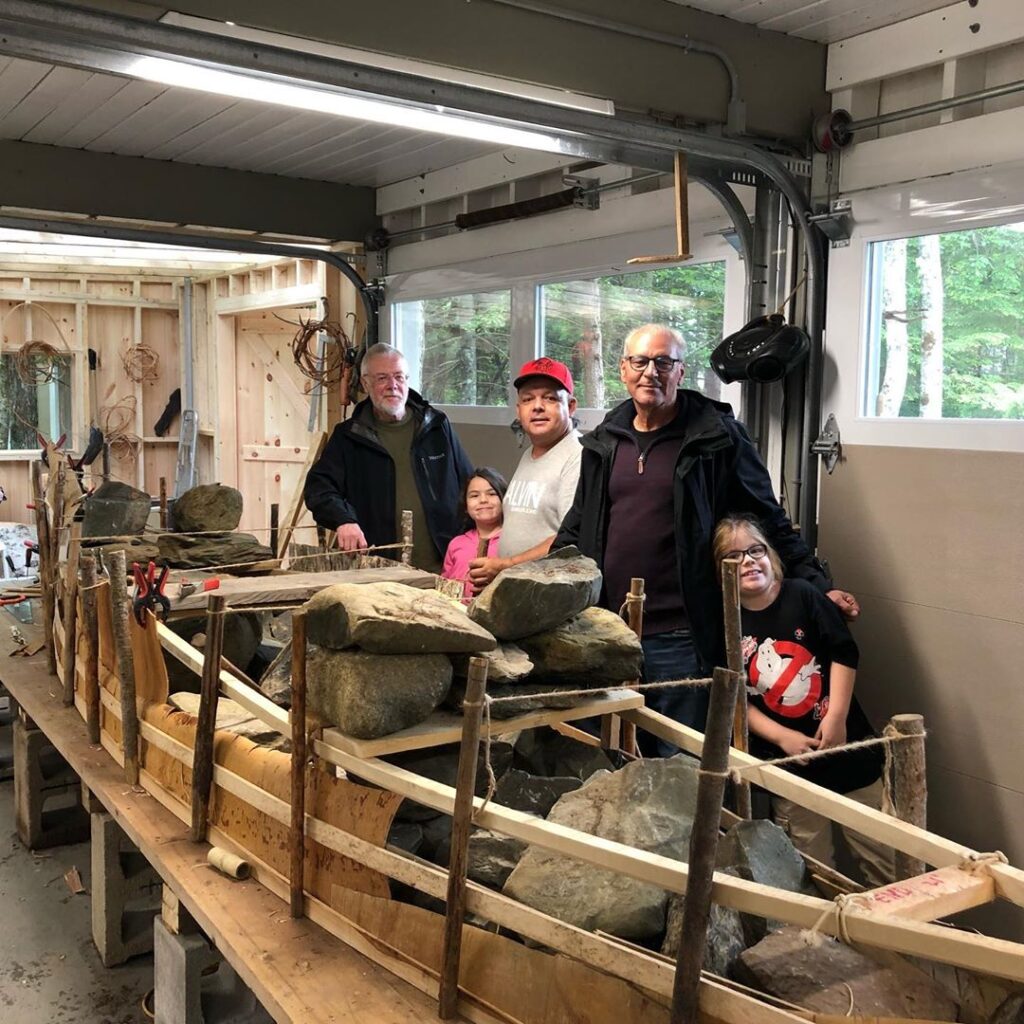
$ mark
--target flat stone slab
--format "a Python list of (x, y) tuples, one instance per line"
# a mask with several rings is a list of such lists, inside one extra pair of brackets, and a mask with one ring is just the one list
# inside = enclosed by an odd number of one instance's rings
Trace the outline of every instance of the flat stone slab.
[(251, 534), (239, 533), (225, 533), (215, 536), (192, 537), (176, 534), (163, 534), (159, 536), (158, 543), (161, 559), (172, 567), (185, 569), (224, 566), (239, 566), (233, 571), (240, 572), (245, 569), (244, 563), (265, 561), (274, 558), (274, 552)]
[(451, 682), (451, 663), (443, 654), (406, 654), (384, 655), (358, 650), (324, 650), (318, 658), (315, 671), (307, 673), (307, 708), (327, 726), (334, 726), (348, 735), (364, 739), (378, 738), (425, 720), (447, 695)]
[(203, 531), (233, 531), (239, 526), (243, 509), (242, 493), (235, 488), (215, 483), (198, 485), (186, 491), (173, 502), (172, 513), (176, 531), (185, 533)]
[(957, 1004), (930, 978), (909, 964), (895, 962), (890, 966), (884, 966), (852, 948), (828, 936), (788, 926), (770, 934), (756, 945), (740, 954), (735, 965), (735, 977), (743, 983), (816, 1012), (861, 1017), (889, 1017), (949, 1021), (957, 1020)]
[(554, 628), (597, 602), (599, 598), (602, 580), (601, 574), (594, 560), (583, 556), (574, 548), (565, 548), (542, 559), (523, 563), (501, 572), (469, 605), (469, 616), (501, 640), (516, 640)]
[[(646, 851), (684, 861), (687, 855), (697, 790), (697, 762), (684, 754), (669, 758), (636, 761), (613, 773), (596, 772), (582, 787), (559, 798), (546, 820)], [(586, 930), (601, 930), (630, 939), (647, 940), (661, 936), (665, 929), (668, 894), (660, 888), (532, 845), (517, 863), (502, 892), (541, 911)]]
[[(273, 741), (280, 738), (280, 733), (268, 726), (235, 701), (221, 695), (217, 704), (216, 728), (249, 738), (255, 742)], [(185, 691), (171, 694), (167, 702), (196, 717), (199, 713), (200, 694)]]
[(419, 590), (396, 583), (381, 582), (366, 584), (335, 584), (319, 592), (306, 604), (308, 637), (312, 642), (328, 648), (339, 649), (355, 646), (374, 653), (409, 654), (480, 653), (497, 648), (495, 637), (467, 616), (461, 604), (435, 592)]
[(557, 682), (569, 686), (601, 686), (639, 678), (643, 663), (643, 653), (639, 638), (617, 614), (606, 609), (591, 607), (553, 629), (521, 638), (518, 643), (535, 665), (529, 681)]
[[(519, 682), (529, 675), (533, 668), (533, 663), (522, 648), (510, 642), (498, 643), (495, 649), (480, 653), (488, 662), (487, 682), (489, 687), (493, 684), (512, 683)], [(451, 658), (455, 677), (464, 679), (468, 678), (470, 655), (453, 654)]]

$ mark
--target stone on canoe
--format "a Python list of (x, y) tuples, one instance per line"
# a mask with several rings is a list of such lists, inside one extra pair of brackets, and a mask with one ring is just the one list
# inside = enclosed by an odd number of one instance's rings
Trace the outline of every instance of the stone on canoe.
[[(252, 612), (225, 615), (224, 620), (223, 657), (244, 672), (248, 667), (259, 645), (262, 629), (259, 613)], [(167, 670), (171, 692), (179, 691), (200, 692), (201, 677), (168, 653), (164, 651), (164, 660)], [(202, 652), (204, 646), (207, 623), (205, 614), (171, 621), (168, 625), (169, 629)]]
[(513, 767), (531, 775), (552, 778), (573, 777), (584, 781), (599, 770), (611, 771), (614, 766), (603, 749), (586, 744), (560, 734), (551, 729), (529, 729), (522, 732), (515, 741)]
[(470, 619), (460, 605), (437, 593), (390, 582), (365, 584), (337, 584), (324, 588), (306, 603), (308, 639), (322, 646), (338, 650), (356, 645), (366, 651), (383, 654), (475, 653), (493, 650), (497, 645), (493, 636)]
[(501, 640), (516, 640), (554, 628), (597, 602), (599, 598), (602, 580), (600, 571), (593, 560), (579, 554), (577, 548), (565, 548), (538, 560), (522, 563), (501, 572), (469, 605), (469, 616)]
[[(533, 670), (533, 663), (524, 651), (518, 646), (512, 643), (499, 643), (495, 649), (479, 654), (488, 661), (487, 684), (515, 683), (523, 679)], [(456, 654), (451, 657), (455, 678), (468, 679), (469, 661), (470, 655)]]
[(451, 664), (445, 656), (438, 654), (413, 654), (382, 655), (360, 650), (326, 650), (317, 661), (317, 670), (307, 674), (307, 705), (310, 713), (319, 717), (325, 726), (336, 726), (347, 735), (361, 739), (375, 739), (414, 725), (426, 719), (445, 698), (451, 683)]
[[(291, 708), (291, 684), (292, 644), (290, 639), (276, 656), (258, 682), (259, 690), (273, 702), (282, 707)], [(308, 675), (319, 671), (320, 662), (327, 652), (326, 649), (307, 642), (306, 662)], [(228, 621), (234, 616), (228, 616)]]
[(175, 530), (184, 533), (206, 531), (234, 531), (239, 525), (243, 509), (242, 493), (235, 488), (215, 483), (198, 485), (188, 490), (173, 502), (172, 511)]
[[(274, 558), (274, 552), (251, 534), (241, 533), (225, 533), (198, 537), (192, 537), (175, 534), (163, 534), (158, 537), (158, 542), (161, 559), (173, 568), (192, 569), (262, 561)], [(245, 568), (244, 564), (234, 571), (240, 571)]]
[(494, 795), (494, 801), (503, 806), (544, 817), (548, 815), (556, 802), (566, 793), (579, 789), (583, 783), (580, 778), (570, 776), (553, 778), (537, 776), (514, 769), (507, 772), (497, 784)]
[(119, 551), (124, 552), (128, 569), (132, 566), (133, 562), (137, 562), (145, 568), (151, 560), (157, 563), (161, 562), (161, 554), (155, 537), (149, 536), (136, 537), (132, 536), (109, 542), (89, 545), (83, 544), (81, 551), (82, 555), (100, 555), (105, 561), (109, 555)]
[(565, 685), (595, 687), (619, 683), (639, 677), (643, 661), (643, 653), (639, 638), (617, 614), (606, 609), (591, 607), (553, 629), (521, 638), (519, 644), (535, 664), (531, 681), (548, 681), (553, 679)]
[(82, 530), (82, 537), (126, 537), (141, 534), (145, 528), (150, 513), (152, 502), (150, 495), (143, 491), (119, 481), (106, 481), (82, 502), (84, 507)]
[[(705, 944), (704, 969), (727, 978), (734, 962), (747, 945), (740, 914), (731, 908), (711, 903)], [(683, 912), (686, 898), (682, 895), (673, 893), (669, 898), (665, 938), (660, 952), (674, 960), (677, 956), (681, 937)], [(722, 873), (736, 875), (735, 869), (727, 868)]]
[[(230, 732), (243, 736), (259, 743), (275, 741), (281, 738), (280, 732), (254, 716), (240, 704), (221, 695), (217, 701), (216, 729)], [(199, 711), (200, 695), (192, 692), (185, 691), (171, 694), (168, 699), (168, 703), (191, 715), (198, 717)]]
[[(650, 852), (680, 860), (686, 860), (697, 791), (697, 762), (684, 754), (669, 758), (636, 761), (613, 773), (595, 773), (582, 787), (559, 798), (546, 820)], [(517, 863), (502, 892), (545, 913), (587, 930), (601, 930), (630, 939), (647, 940), (662, 936), (665, 929), (668, 894), (660, 888), (532, 845)]]

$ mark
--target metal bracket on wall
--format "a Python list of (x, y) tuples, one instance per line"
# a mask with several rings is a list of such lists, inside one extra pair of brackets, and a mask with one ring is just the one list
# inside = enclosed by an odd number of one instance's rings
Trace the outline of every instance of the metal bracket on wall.
[(818, 437), (810, 446), (810, 454), (824, 457), (827, 473), (831, 475), (841, 456), (841, 441), (838, 423), (834, 414), (829, 414), (824, 427)]
[(584, 209), (595, 210), (600, 208), (600, 192), (599, 187), (601, 183), (599, 178), (574, 175), (565, 175), (562, 180), (564, 185), (578, 190), (573, 200), (573, 206)]
[(847, 198), (840, 198), (832, 201), (827, 211), (811, 215), (807, 218), (809, 223), (817, 226), (830, 241), (833, 248), (848, 246), (853, 227), (852, 208), (852, 201)]

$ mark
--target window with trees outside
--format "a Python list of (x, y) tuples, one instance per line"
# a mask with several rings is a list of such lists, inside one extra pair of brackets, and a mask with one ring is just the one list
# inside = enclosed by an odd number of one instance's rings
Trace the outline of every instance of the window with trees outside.
[(410, 365), (410, 373), (425, 398), (432, 403), (445, 405), (506, 406), (508, 401), (511, 293), (506, 290), (427, 299), (397, 303), (392, 310), (393, 342), (405, 355)]
[(869, 245), (868, 336), (864, 416), (894, 417), (932, 419), (1024, 419), (1024, 226), (1024, 222), (876, 242)]
[(45, 365), (38, 359), (30, 360), (27, 365), (13, 354), (5, 352), (0, 358), (0, 450), (26, 450), (39, 448), (37, 431), (53, 440), (70, 430), (71, 408), (70, 372), (72, 359), (68, 356), (60, 356)]
[(624, 338), (634, 328), (650, 322), (666, 324), (679, 330), (687, 341), (685, 385), (717, 399), (721, 393), (721, 383), (709, 366), (709, 354), (723, 336), (726, 268), (724, 260), (543, 285), (540, 300), (542, 353), (566, 363), (572, 371), (579, 405), (585, 408), (607, 409), (628, 396), (620, 379), (619, 366)]

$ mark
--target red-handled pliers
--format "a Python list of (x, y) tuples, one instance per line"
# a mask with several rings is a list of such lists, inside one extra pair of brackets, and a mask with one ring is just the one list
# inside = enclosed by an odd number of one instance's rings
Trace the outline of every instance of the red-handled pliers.
[(170, 608), (170, 602), (163, 592), (166, 585), (169, 567), (164, 565), (157, 576), (155, 563), (151, 560), (145, 573), (137, 561), (133, 563), (133, 574), (136, 585), (136, 592), (133, 599), (133, 612), (136, 620), (141, 627), (146, 625), (145, 611), (148, 610), (165, 621)]

